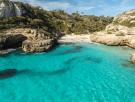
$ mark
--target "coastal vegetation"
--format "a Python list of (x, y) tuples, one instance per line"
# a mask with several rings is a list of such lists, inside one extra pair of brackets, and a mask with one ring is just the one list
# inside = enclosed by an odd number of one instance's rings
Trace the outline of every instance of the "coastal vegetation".
[[(55, 45), (57, 44), (57, 40), (61, 37), (61, 35), (74, 33), (75, 34), (91, 34), (89, 33), (100, 31), (105, 29), (105, 27), (113, 21), (113, 17), (98, 16), (90, 15), (82, 15), (77, 12), (70, 14), (69, 14), (62, 10), (55, 10), (51, 11), (45, 10), (44, 9), (40, 7), (36, 7), (26, 3), (10, 1), (11, 0), (1, 0), (0, 3), (0, 9), (1, 7), (0, 16), (0, 27), (1, 33), (0, 35), (2, 35), (0, 42), (0, 49), (3, 50), (11, 48), (20, 48), (25, 52), (40, 52), (47, 51)], [(86, 37), (86, 39), (88, 38), (90, 37)]]
[[(36, 7), (26, 4), (19, 2), (15, 2), (11, 0), (0, 0), (0, 82), (0, 98), (1, 102), (71, 102), (69, 101), (76, 102), (135, 102), (135, 68), (135, 52), (129, 60), (130, 54), (134, 52), (134, 50), (127, 47), (135, 48), (135, 10), (129, 11), (115, 17), (111, 17), (88, 15), (82, 15), (77, 12), (69, 14), (62, 10), (58, 10), (48, 11), (40, 7)], [(112, 6), (105, 4), (105, 9), (108, 7), (112, 9)], [(103, 6), (101, 1), (97, 10)], [(54, 1), (57, 0), (52, 0), (54, 4), (60, 4)], [(95, 4), (99, 4), (97, 0)], [(92, 8), (96, 8), (90, 4)], [(110, 47), (112, 46), (120, 46), (118, 47)], [(114, 3), (111, 0), (110, 4)], [(81, 9), (87, 9), (82, 7), (81, 7)], [(87, 3), (85, 0), (82, 2)], [(109, 3), (107, 0), (107, 4)], [(120, 4), (124, 5), (123, 3)]]
[(125, 12), (121, 14), (116, 17), (115, 18), (113, 22), (113, 24), (125, 26), (131, 28), (131, 27), (135, 27), (135, 19), (134, 14), (135, 16), (135, 10), (130, 10), (129, 12)]
[(15, 2), (18, 6), (18, 7), (22, 9), (22, 13), (23, 12), (21, 16), (10, 17), (6, 18), (0, 18), (0, 29), (6, 29), (16, 27), (14, 28), (23, 27), (40, 28), (41, 28), (47, 31), (48, 32), (52, 33), (57, 32), (67, 33), (69, 34), (73, 33), (78, 34), (84, 34), (92, 32), (104, 30), (106, 26), (112, 22), (113, 18), (113, 17), (98, 16), (90, 15), (91, 16), (85, 15), (80, 15), (78, 12), (70, 14), (67, 13), (62, 10), (58, 10), (50, 11), (45, 10), (40, 7), (35, 7), (28, 4), (26, 4), (19, 2)]
[[(127, 46), (135, 49), (135, 10), (129, 10), (131, 11), (127, 11), (115, 17), (114, 18), (113, 22), (106, 27), (105, 31), (95, 33), (90, 36), (91, 41), (104, 44), (106, 45), (115, 46)], [(135, 54), (132, 54), (131, 60), (135, 65)]]

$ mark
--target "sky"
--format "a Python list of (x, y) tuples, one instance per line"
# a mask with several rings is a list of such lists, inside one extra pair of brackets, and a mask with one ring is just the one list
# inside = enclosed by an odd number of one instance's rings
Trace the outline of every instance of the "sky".
[(26, 2), (36, 6), (40, 6), (45, 9), (50, 10), (60, 9), (64, 10), (69, 13), (72, 13), (77, 11), (82, 14), (89, 15), (95, 15), (102, 16), (100, 15), (110, 16), (114, 16), (118, 15), (118, 14), (128, 10), (135, 9), (135, 0), (15, 0), (17, 1)]

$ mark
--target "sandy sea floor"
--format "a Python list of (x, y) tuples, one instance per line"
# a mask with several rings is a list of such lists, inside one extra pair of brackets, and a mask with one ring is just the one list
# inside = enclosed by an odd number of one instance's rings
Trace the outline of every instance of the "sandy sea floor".
[(83, 44), (77, 43), (79, 44), (71, 44), (61, 45), (51, 51), (47, 53), (29, 54), (25, 54), (21, 52), (14, 52), (0, 57), (0, 71), (9, 68), (17, 68), (18, 72), (15, 76), (5, 79), (0, 79), (0, 101), (3, 102), (135, 102), (135, 66), (129, 62), (130, 54), (132, 53), (132, 49), (119, 47), (110, 47), (108, 46), (91, 44), (87, 43)]

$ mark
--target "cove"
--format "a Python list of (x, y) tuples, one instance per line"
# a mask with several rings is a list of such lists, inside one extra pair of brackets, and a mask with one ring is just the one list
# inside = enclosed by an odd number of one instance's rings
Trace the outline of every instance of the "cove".
[(76, 44), (60, 45), (52, 51), (46, 53), (26, 54), (19, 51), (14, 52), (4, 56), (0, 56), (0, 70), (4, 70), (14, 68), (17, 70), (17, 73), (9, 78), (0, 79), (0, 98), (1, 102), (135, 102), (135, 66), (129, 62), (130, 56), (133, 50), (128, 48), (122, 47), (112, 47), (101, 45), (83, 43), (79, 44), (80, 43)]

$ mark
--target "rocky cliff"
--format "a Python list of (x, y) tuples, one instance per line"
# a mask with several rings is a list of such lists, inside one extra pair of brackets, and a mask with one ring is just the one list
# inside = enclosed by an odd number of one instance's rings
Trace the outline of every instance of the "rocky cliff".
[(6, 18), (9, 17), (17, 16), (21, 16), (21, 9), (18, 7), (19, 6), (11, 1), (7, 0), (0, 0), (0, 16), (1, 18), (6, 17)]
[[(107, 26), (105, 31), (95, 33), (90, 36), (91, 40), (91, 41), (104, 44), (108, 45), (117, 46), (127, 46), (133, 48), (135, 48), (135, 10), (130, 10), (132, 11), (128, 11), (121, 14), (115, 17), (112, 23)], [(134, 61), (132, 57), (132, 62), (135, 63), (135, 60)], [(133, 58), (135, 59), (135, 57)]]
[[(24, 52), (41, 52), (49, 50), (55, 43), (56, 39), (55, 35), (56, 33), (54, 32), (53, 34), (51, 30), (49, 31), (44, 23), (44, 17), (42, 17), (45, 14), (34, 13), (35, 8), (36, 9), (40, 12), (40, 11), (45, 12), (44, 10), (40, 10), (39, 8), (33, 7), (28, 4), (24, 4), (20, 2), (15, 2), (8, 0), (0, 0), (0, 39), (0, 52), (3, 50), (7, 52), (7, 49), (17, 48), (21, 48)], [(43, 19), (39, 19), (40, 16)]]
[(78, 34), (85, 34), (91, 32), (99, 31), (104, 29), (106, 25), (107, 25), (111, 22), (113, 18), (111, 17), (97, 16), (93, 16), (81, 15), (78, 13), (68, 14), (62, 10), (47, 11), (39, 7), (37, 7), (24, 3), (20, 2), (16, 2), (8, 0), (0, 0), (0, 50), (4, 50), (10, 48), (16, 48), (20, 47), (23, 51), (28, 52), (37, 52), (46, 51), (49, 49), (54, 45), (57, 38), (64, 34), (69, 34), (73, 33)]
[(54, 38), (47, 36), (45, 31), (37, 29), (27, 28), (11, 28), (13, 29), (9, 29), (4, 31), (0, 34), (1, 35), (0, 38), (0, 50), (2, 50), (12, 48), (16, 48), (20, 47), (25, 52), (41, 52), (49, 50), (55, 43), (55, 38)]

